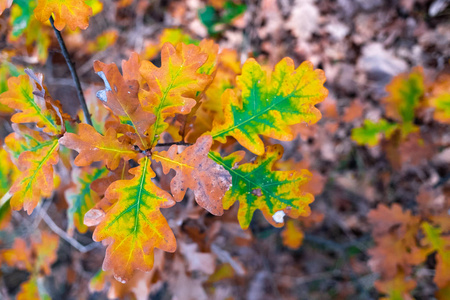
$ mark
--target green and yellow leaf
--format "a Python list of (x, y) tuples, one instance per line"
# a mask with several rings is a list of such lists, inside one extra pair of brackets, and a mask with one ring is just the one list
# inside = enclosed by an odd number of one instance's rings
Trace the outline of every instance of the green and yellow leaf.
[(33, 151), (26, 151), (19, 155), (18, 162), (18, 167), (21, 172), (11, 188), (10, 192), (13, 194), (11, 200), (11, 208), (15, 210), (19, 210), (23, 208), (30, 215), (42, 197), (50, 197), (54, 189), (53, 178), (53, 166), (59, 161), (58, 150), (59, 144), (57, 138), (40, 144), (38, 148)]
[(365, 119), (362, 127), (354, 128), (352, 131), (351, 138), (360, 145), (367, 145), (373, 147), (379, 143), (383, 134), (387, 139), (391, 136), (398, 127), (398, 125), (394, 123), (390, 123), (384, 119), (382, 119), (376, 123), (368, 119)]
[(109, 169), (116, 169), (122, 159), (129, 160), (137, 157), (137, 152), (133, 151), (132, 146), (128, 144), (120, 142), (117, 138), (117, 134), (113, 128), (109, 128), (106, 132), (104, 136), (100, 134), (91, 126), (87, 124), (79, 124), (79, 134), (65, 133), (64, 135), (60, 140), (60, 144), (77, 151), (79, 153), (74, 162), (78, 166), (87, 166), (96, 161), (104, 161)]
[(156, 145), (162, 132), (168, 127), (168, 123), (165, 122), (166, 118), (175, 116), (175, 114), (188, 114), (196, 104), (196, 100), (197, 94), (203, 91), (211, 80), (211, 76), (199, 73), (199, 69), (204, 65), (208, 58), (208, 54), (201, 52), (200, 47), (193, 45), (178, 44), (176, 48), (171, 43), (165, 43), (162, 49), (161, 56), (161, 67), (159, 68), (148, 61), (143, 61), (140, 68), (140, 72), (148, 85), (149, 90), (141, 89), (139, 96), (144, 108), (156, 116), (156, 121), (152, 125), (148, 131), (151, 140), (150, 144), (152, 147)]
[(156, 175), (151, 168), (149, 159), (145, 157), (139, 161), (139, 166), (129, 171), (136, 176), (130, 180), (120, 180), (113, 183), (106, 191), (106, 199), (114, 204), (106, 212), (98, 211), (90, 214), (103, 215), (93, 235), (95, 242), (104, 240), (108, 245), (103, 266), (103, 270), (112, 270), (116, 279), (122, 282), (130, 279), (134, 270), (151, 271), (153, 264), (153, 249), (158, 248), (170, 252), (174, 252), (176, 248), (176, 241), (174, 235), (165, 218), (160, 212), (160, 208), (172, 207), (175, 203), (170, 194), (156, 186), (151, 179)]
[(85, 214), (100, 200), (98, 194), (90, 188), (92, 182), (102, 177), (107, 175), (109, 171), (104, 166), (103, 168), (83, 169), (73, 169), (72, 174), (72, 180), (75, 184), (75, 186), (65, 191), (65, 196), (69, 206), (67, 213), (68, 215), (69, 231), (73, 230), (73, 226), (81, 233), (85, 233), (88, 228), (83, 222)]
[(386, 115), (391, 118), (392, 118), (401, 123), (402, 134), (405, 136), (417, 129), (414, 123), (415, 114), (416, 110), (419, 106), (419, 101), (423, 95), (425, 90), (424, 83), (423, 71), (421, 67), (416, 67), (408, 74), (401, 74), (395, 77), (386, 88), (388, 96), (383, 99), (386, 106)]
[(228, 90), (223, 94), (222, 99), (224, 114), (224, 122), (215, 121), (211, 133), (213, 139), (224, 143), (227, 136), (232, 136), (243, 146), (255, 154), (260, 155), (264, 154), (264, 145), (259, 135), (265, 136), (284, 141), (291, 141), (294, 137), (291, 131), (290, 125), (305, 123), (311, 124), (317, 122), (321, 116), (320, 112), (314, 105), (324, 100), (329, 91), (323, 86), (326, 79), (322, 70), (314, 70), (311, 62), (304, 62), (296, 69), (293, 61), (289, 58), (285, 58), (276, 65), (269, 81), (261, 66), (253, 59), (248, 59), (243, 66), (242, 75), (237, 77), (237, 85), (242, 95), (237, 95), (234, 91)]
[(295, 218), (299, 216), (308, 216), (310, 213), (309, 205), (314, 199), (313, 195), (302, 191), (302, 186), (311, 179), (311, 174), (308, 170), (296, 171), (279, 171), (273, 170), (273, 166), (276, 161), (282, 157), (283, 149), (281, 145), (274, 145), (266, 148), (266, 153), (251, 163), (246, 163), (238, 166), (238, 164), (244, 157), (245, 153), (241, 150), (223, 158), (217, 152), (210, 152), (209, 157), (217, 163), (223, 166), (232, 175), (232, 185), (223, 198), (223, 203), (224, 209), (228, 209), (237, 201), (239, 201), (238, 221), (243, 229), (248, 228), (252, 219), (254, 213), (257, 209), (261, 210), (268, 222), (277, 227), (283, 226), (283, 216), (288, 215)]
[(436, 271), (434, 281), (439, 288), (442, 288), (450, 285), (450, 272), (449, 274), (450, 266), (450, 237), (442, 235), (442, 229), (433, 226), (427, 222), (422, 223), (422, 228), (425, 234), (425, 239), (428, 244), (426, 250), (430, 253), (435, 251), (437, 252), (436, 257)]
[(211, 213), (217, 215), (223, 215), (222, 199), (231, 184), (231, 177), (228, 171), (208, 157), (208, 154), (212, 144), (212, 140), (210, 136), (201, 136), (194, 145), (188, 147), (178, 155), (178, 146), (172, 145), (168, 151), (156, 152), (152, 154), (152, 159), (161, 163), (163, 167), (164, 173), (168, 174), (171, 169), (176, 170), (176, 175), (170, 183), (171, 191), (176, 201), (181, 201), (184, 197), (188, 187), (194, 192), (196, 202), (202, 207)]
[(11, 121), (15, 123), (24, 123), (35, 122), (40, 127), (44, 127), (44, 131), (49, 133), (56, 134), (60, 133), (61, 129), (58, 125), (53, 114), (46, 107), (46, 102), (43, 98), (32, 93), (35, 91), (28, 75), (21, 75), (18, 77), (12, 77), (8, 79), (8, 91), (1, 94), (0, 97), (0, 103), (4, 104), (11, 108), (22, 111), (12, 115)]

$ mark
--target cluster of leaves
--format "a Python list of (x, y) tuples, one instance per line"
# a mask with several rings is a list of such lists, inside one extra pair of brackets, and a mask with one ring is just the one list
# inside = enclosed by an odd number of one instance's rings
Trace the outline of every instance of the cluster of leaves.
[[(435, 260), (434, 282), (438, 289), (436, 293), (436, 299), (446, 299), (450, 297), (450, 279), (448, 271), (450, 264), (450, 241), (448, 236), (450, 232), (448, 212), (450, 207), (445, 195), (441, 195), (438, 189), (423, 185), (417, 198), (417, 209), (404, 211), (401, 205), (394, 203), (391, 207), (381, 204), (367, 215), (373, 229), (374, 247), (367, 252), (370, 256), (369, 265), (373, 271), (379, 273), (381, 277), (375, 284), (376, 289), (388, 299), (413, 299), (412, 293), (422, 278), (413, 268), (429, 263), (431, 257)], [(421, 159), (435, 146), (431, 140), (422, 138), (420, 124), (436, 121), (443, 124), (449, 124), (450, 118), (450, 77), (446, 74), (442, 74), (433, 82), (426, 83), (422, 68), (416, 67), (411, 72), (396, 76), (386, 88), (388, 95), (384, 99), (386, 119), (381, 119), (376, 123), (366, 119), (362, 127), (353, 129), (351, 138), (361, 145), (375, 146), (379, 144), (383, 133), (386, 140), (382, 146), (395, 170), (402, 166), (404, 161), (412, 156)], [(406, 148), (408, 153), (403, 153)]]
[[(294, 218), (310, 215), (309, 205), (315, 198), (301, 188), (312, 178), (310, 171), (277, 170), (274, 165), (283, 156), (283, 146), (275, 144), (266, 146), (261, 137), (290, 142), (294, 137), (290, 126), (301, 123), (315, 124), (321, 116), (315, 105), (325, 99), (328, 92), (323, 86), (326, 78), (321, 70), (314, 70), (311, 63), (305, 62), (296, 69), (292, 60), (287, 57), (277, 64), (271, 73), (251, 58), (241, 66), (236, 52), (228, 50), (219, 51), (219, 47), (211, 40), (203, 40), (197, 45), (164, 43), (161, 50), (161, 67), (157, 67), (149, 61), (143, 60), (135, 53), (122, 63), (122, 74), (115, 64), (94, 63), (94, 70), (104, 82), (105, 89), (98, 91), (97, 96), (106, 108), (106, 113), (93, 114), (93, 126), (83, 123), (79, 124), (63, 111), (59, 102), (51, 97), (43, 83), (43, 76), (26, 69), (24, 75), (9, 78), (7, 90), (0, 95), (0, 103), (17, 112), (11, 118), (14, 130), (5, 140), (5, 149), (19, 170), (15, 176), (6, 169), (8, 180), (15, 180), (7, 194), (12, 197), (8, 202), (13, 210), (25, 209), (30, 215), (42, 198), (50, 198), (58, 184), (58, 174), (66, 164), (71, 170), (74, 185), (65, 192), (69, 205), (69, 230), (84, 232), (91, 226), (95, 226), (93, 239), (108, 244), (103, 270), (111, 270), (117, 280), (123, 282), (131, 278), (135, 270), (150, 271), (155, 263), (153, 254), (155, 247), (171, 253), (176, 249), (176, 238), (160, 209), (171, 207), (183, 199), (188, 189), (192, 190), (197, 204), (214, 215), (220, 215), (236, 202), (240, 203), (238, 217), (241, 228), (248, 228), (256, 209), (261, 210), (268, 222), (279, 228), (283, 223), (285, 214)], [(34, 11), (36, 18), (44, 23), (53, 13), (55, 28), (61, 29), (68, 25), (71, 29), (87, 27), (91, 8), (82, 2), (66, 4), (55, 1), (39, 1)], [(163, 167), (158, 178), (166, 176), (172, 170), (176, 171), (168, 190), (159, 187), (155, 179), (158, 163)], [(252, 162), (245, 160), (246, 152), (242, 150), (223, 155), (233, 149), (236, 142), (256, 156)], [(78, 168), (72, 168), (65, 148), (76, 150), (78, 154), (73, 162)], [(169, 144), (170, 148), (164, 152), (157, 149)]]
[(423, 69), (420, 67), (416, 67), (409, 73), (401, 74), (395, 77), (392, 81), (386, 88), (388, 95), (384, 99), (386, 119), (380, 119), (378, 123), (366, 118), (362, 127), (353, 129), (352, 134), (352, 139), (360, 145), (376, 146), (380, 141), (383, 134), (386, 139), (396, 139), (404, 140), (412, 133), (417, 132), (419, 129), (415, 121), (422, 114), (420, 113), (429, 108), (433, 109), (434, 120), (445, 124), (449, 124), (450, 116), (450, 78), (447, 74), (443, 74), (435, 81), (427, 85), (424, 78)]
[[(434, 282), (438, 288), (436, 299), (447, 299), (450, 295), (450, 275), (448, 271), (450, 267), (450, 240), (448, 235), (450, 231), (450, 224), (448, 216), (449, 204), (438, 197), (430, 190), (423, 188), (417, 198), (418, 209), (416, 214), (412, 214), (409, 210), (405, 212), (399, 204), (393, 204), (390, 208), (383, 204), (380, 205), (369, 213), (368, 218), (374, 229), (373, 234), (376, 246), (368, 251), (371, 257), (369, 264), (373, 270), (381, 274), (381, 279), (376, 282), (375, 287), (382, 293), (387, 295), (386, 299), (413, 299), (411, 293), (417, 285), (417, 279), (414, 280), (413, 267), (422, 264), (426, 264), (429, 257), (434, 257), (436, 264), (434, 278)], [(415, 274), (416, 278), (421, 275)]]

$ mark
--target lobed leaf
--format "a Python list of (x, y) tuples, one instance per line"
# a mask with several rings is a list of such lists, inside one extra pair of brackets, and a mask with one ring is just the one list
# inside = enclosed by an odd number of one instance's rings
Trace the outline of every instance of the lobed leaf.
[(86, 29), (89, 25), (89, 18), (92, 14), (92, 8), (82, 0), (38, 0), (38, 4), (34, 12), (36, 17), (39, 21), (44, 23), (48, 21), (51, 15), (54, 17), (54, 22), (55, 26), (59, 31), (63, 30), (66, 25), (72, 30), (74, 30), (78, 27), (81, 29)]
[(149, 139), (147, 136), (147, 131), (151, 124), (155, 123), (155, 115), (144, 110), (139, 100), (138, 95), (141, 78), (138, 72), (139, 67), (141, 63), (137, 53), (132, 53), (129, 60), (122, 62), (123, 77), (115, 64), (107, 64), (97, 61), (94, 62), (94, 70), (103, 80), (105, 84), (105, 90), (98, 91), (97, 96), (114, 114), (120, 118), (120, 123), (126, 125), (115, 128), (119, 131), (131, 137), (144, 150), (148, 149), (150, 145)]
[(269, 81), (261, 66), (253, 59), (247, 60), (243, 66), (241, 75), (237, 77), (237, 86), (241, 93), (240, 98), (233, 90), (227, 90), (222, 96), (222, 102), (224, 113), (224, 122), (214, 121), (211, 133), (213, 139), (224, 143), (227, 136), (232, 136), (243, 146), (255, 154), (260, 155), (264, 154), (264, 145), (259, 136), (260, 134), (265, 136), (284, 141), (290, 141), (294, 137), (289, 126), (301, 123), (315, 123), (320, 119), (321, 115), (318, 109), (313, 106), (324, 100), (329, 92), (323, 86), (326, 79), (322, 70), (314, 70), (311, 62), (304, 62), (296, 70), (293, 61), (289, 58), (285, 58), (276, 65)]
[(238, 164), (244, 157), (245, 153), (241, 151), (236, 152), (224, 158), (215, 152), (210, 152), (209, 157), (217, 163), (223, 166), (232, 175), (232, 185), (223, 198), (223, 203), (224, 209), (230, 208), (236, 201), (240, 202), (238, 214), (238, 219), (240, 224), (243, 229), (247, 229), (252, 219), (254, 212), (258, 209), (262, 211), (265, 217), (273, 226), (280, 227), (283, 225), (283, 218), (286, 214), (293, 217), (304, 216), (308, 216), (310, 213), (309, 205), (314, 199), (312, 195), (302, 191), (302, 185), (309, 181), (312, 175), (309, 171), (303, 170), (299, 172), (293, 171), (277, 171), (273, 170), (273, 166), (276, 161), (282, 157), (283, 149), (281, 145), (274, 145), (266, 148), (266, 153), (251, 163), (246, 163), (238, 166)]
[(163, 215), (161, 214), (160, 208), (172, 207), (175, 203), (170, 194), (156, 186), (151, 180), (155, 175), (150, 166), (150, 161), (146, 156), (139, 161), (139, 166), (129, 171), (136, 176), (130, 180), (120, 180), (113, 183), (106, 191), (106, 199), (114, 204), (105, 212), (101, 211), (91, 212), (91, 214), (103, 215), (93, 235), (94, 241), (105, 241), (108, 246), (103, 266), (103, 270), (112, 270), (116, 279), (122, 282), (130, 279), (135, 269), (150, 271), (153, 265), (153, 249), (158, 248), (170, 252), (174, 252), (176, 248), (176, 241), (172, 231)]
[(178, 155), (178, 146), (172, 145), (168, 151), (156, 152), (152, 153), (152, 159), (161, 163), (165, 174), (168, 174), (171, 168), (176, 171), (176, 176), (171, 180), (170, 187), (175, 200), (180, 201), (183, 199), (188, 188), (193, 190), (197, 203), (211, 213), (215, 215), (223, 215), (222, 199), (231, 184), (231, 177), (228, 171), (208, 157), (208, 154), (212, 144), (212, 140), (210, 136), (201, 136), (194, 145), (188, 147)]
[(366, 145), (373, 146), (377, 145), (380, 141), (382, 133), (386, 138), (390, 138), (390, 137), (398, 127), (398, 125), (394, 123), (390, 123), (383, 119), (376, 123), (375, 123), (368, 119), (365, 119), (362, 127), (352, 129), (351, 138), (360, 145)]
[(402, 123), (401, 125), (402, 133), (406, 135), (416, 130), (416, 126), (414, 125), (415, 111), (419, 105), (419, 101), (424, 93), (424, 81), (422, 68), (416, 67), (408, 74), (401, 74), (395, 77), (386, 88), (389, 95), (383, 99), (386, 106), (386, 115)]
[(425, 234), (425, 239), (428, 244), (425, 250), (430, 253), (437, 251), (436, 258), (436, 273), (434, 279), (434, 281), (439, 288), (442, 288), (450, 285), (450, 275), (448, 271), (450, 268), (450, 237), (442, 235), (442, 229), (433, 226), (427, 222), (422, 223), (422, 228)]
[(32, 151), (23, 152), (18, 159), (18, 167), (21, 173), (11, 188), (10, 191), (13, 195), (11, 199), (11, 208), (15, 210), (19, 210), (23, 208), (30, 215), (42, 197), (50, 197), (54, 189), (53, 178), (53, 166), (59, 161), (58, 150), (59, 144), (57, 139), (51, 140), (41, 144)]
[(100, 134), (91, 126), (87, 124), (79, 124), (79, 134), (65, 133), (64, 135), (60, 140), (60, 144), (77, 151), (79, 153), (74, 162), (78, 166), (87, 166), (96, 161), (104, 161), (109, 169), (116, 169), (119, 165), (121, 159), (133, 159), (137, 157), (137, 152), (133, 151), (131, 145), (122, 143), (117, 140), (117, 134), (113, 128), (109, 128), (106, 132), (104, 136)]
[(91, 183), (110, 172), (104, 166), (103, 168), (87, 169), (74, 169), (72, 172), (72, 180), (75, 184), (75, 186), (65, 191), (65, 196), (69, 206), (67, 211), (68, 217), (69, 229), (73, 230), (73, 225), (81, 233), (85, 233), (88, 228), (83, 222), (84, 217), (87, 211), (89, 211), (99, 201), (99, 197), (96, 192), (91, 189)]
[[(44, 131), (48, 133), (56, 134), (60, 133), (61, 129), (58, 125), (54, 114), (52, 114), (50, 110), (46, 108), (46, 102), (43, 97), (36, 94), (29, 76), (25, 75), (21, 75), (17, 77), (12, 77), (8, 79), (8, 91), (1, 94), (0, 97), (0, 103), (21, 111), (12, 116), (11, 121), (15, 123), (24, 123), (35, 122), (40, 127), (44, 127)], [(41, 90), (45, 90), (42, 86)]]
[(192, 45), (186, 45), (181, 43), (175, 48), (171, 43), (165, 43), (161, 52), (161, 67), (159, 68), (148, 61), (143, 61), (140, 68), (140, 72), (148, 85), (148, 90), (141, 89), (139, 95), (145, 110), (149, 111), (156, 116), (155, 123), (151, 125), (148, 131), (150, 139), (150, 145), (153, 146), (158, 142), (160, 134), (167, 128), (166, 118), (175, 116), (175, 114), (188, 114), (196, 104), (196, 97), (198, 93), (203, 91), (212, 78), (208, 75), (199, 73), (199, 69), (204, 65), (208, 58), (207, 54), (202, 52), (198, 46)]

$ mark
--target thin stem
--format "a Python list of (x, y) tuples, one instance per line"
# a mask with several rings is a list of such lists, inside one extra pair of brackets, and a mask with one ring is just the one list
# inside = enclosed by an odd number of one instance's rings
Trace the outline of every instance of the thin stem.
[(92, 121), (86, 103), (81, 86), (77, 73), (73, 64), (71, 60), (60, 31), (54, 26), (54, 20), (52, 15), (49, 20), (53, 28), (60, 47), (69, 69), (77, 91), (78, 97), (80, 104), (85, 116), (87, 123), (92, 126)]
[(42, 211), (42, 218), (49, 227), (49, 228), (72, 246), (78, 250), (79, 252), (84, 253), (88, 252), (98, 247), (100, 247), (101, 244), (94, 242), (91, 243), (87, 245), (83, 245), (79, 242), (70, 236), (63, 230), (58, 226), (56, 224), (53, 220), (47, 213), (46, 211)]
[(174, 145), (191, 146), (192, 144), (184, 142), (185, 141), (181, 141), (179, 142), (163, 143), (158, 144), (154, 147), (162, 147)]

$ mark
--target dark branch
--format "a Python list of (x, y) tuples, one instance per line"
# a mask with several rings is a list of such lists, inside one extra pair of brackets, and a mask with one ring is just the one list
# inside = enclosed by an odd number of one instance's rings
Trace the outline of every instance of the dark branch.
[(53, 28), (60, 47), (69, 69), (77, 91), (78, 97), (80, 104), (85, 116), (87, 123), (92, 126), (92, 121), (86, 103), (81, 86), (79, 79), (73, 64), (71, 60), (60, 31), (56, 29), (54, 25), (54, 21), (52, 15), (49, 20)]
[(180, 141), (180, 142), (162, 143), (158, 144), (154, 147), (164, 147), (174, 145), (190, 146), (193, 144), (182, 142), (184, 141)]

